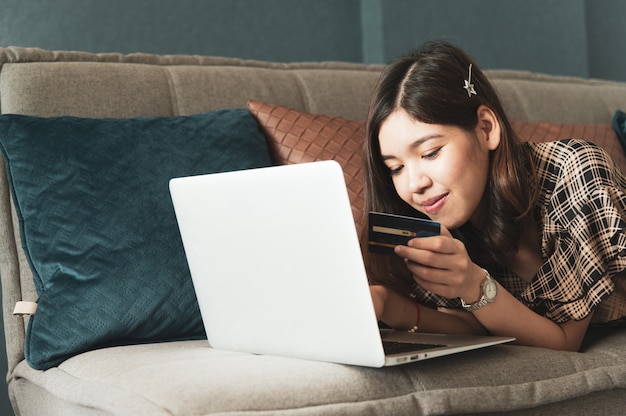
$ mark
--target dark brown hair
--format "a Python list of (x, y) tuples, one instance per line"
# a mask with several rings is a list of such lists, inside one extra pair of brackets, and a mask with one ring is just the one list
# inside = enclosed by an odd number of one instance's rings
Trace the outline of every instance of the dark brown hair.
[[(478, 124), (477, 111), (480, 105), (488, 106), (495, 114), (501, 126), (500, 144), (490, 155), (490, 173), (483, 200), (486, 209), (483, 224), (475, 228), (467, 224), (454, 231), (455, 236), (464, 242), (473, 260), (484, 267), (498, 264), (498, 260), (508, 259), (515, 253), (523, 221), (531, 211), (535, 186), (529, 156), (513, 130), (494, 88), (474, 61), (462, 50), (448, 43), (436, 41), (426, 43), (419, 49), (392, 62), (384, 69), (371, 101), (367, 123), (364, 151), (365, 193), (365, 211), (382, 211), (404, 215), (424, 216), (400, 199), (394, 187), (391, 176), (381, 157), (378, 136), (382, 123), (400, 107), (416, 120), (424, 123), (456, 126), (467, 131), (473, 131)], [(406, 269), (392, 260), (393, 255), (382, 259), (372, 255), (368, 258), (372, 280), (382, 283), (391, 283), (399, 289), (405, 289), (412, 279), (389, 276)], [(472, 65), (471, 80), (477, 94), (469, 96), (463, 81), (468, 79), (469, 65)]]

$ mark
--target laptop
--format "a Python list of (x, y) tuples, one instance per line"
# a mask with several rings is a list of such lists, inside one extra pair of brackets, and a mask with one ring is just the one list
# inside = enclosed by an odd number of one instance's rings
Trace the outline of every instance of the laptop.
[[(170, 180), (170, 191), (193, 283), (209, 343), (212, 348), (372, 367), (401, 364), (508, 342), (514, 338), (453, 336), (380, 330), (371, 299), (362, 255), (342, 170), (335, 161), (322, 161), (178, 178)], [(405, 346), (411, 342), (411, 350), (387, 355), (382, 344), (388, 339)]]

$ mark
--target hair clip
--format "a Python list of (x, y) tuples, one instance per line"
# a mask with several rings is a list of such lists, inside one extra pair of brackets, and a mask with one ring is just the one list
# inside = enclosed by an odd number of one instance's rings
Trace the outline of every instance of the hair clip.
[(472, 64), (470, 64), (469, 67), (469, 72), (468, 79), (464, 80), (464, 84), (463, 88), (466, 89), (467, 93), (468, 93), (468, 97), (471, 97), (473, 95), (477, 95), (476, 90), (475, 92), (474, 84), (471, 83), (472, 69)]

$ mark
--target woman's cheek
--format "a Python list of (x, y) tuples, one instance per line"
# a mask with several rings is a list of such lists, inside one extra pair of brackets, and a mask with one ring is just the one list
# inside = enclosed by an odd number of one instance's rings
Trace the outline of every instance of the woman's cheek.
[(410, 203), (410, 201), (406, 199), (408, 194), (407, 192), (407, 188), (405, 182), (402, 177), (396, 176), (394, 176), (393, 181), (392, 181), (394, 185), (396, 192), (401, 199), (406, 202)]
[(425, 214), (421, 208), (421, 207), (416, 205), (413, 200), (413, 194), (410, 190), (407, 184), (398, 183), (398, 184), (394, 183), (395, 188), (398, 195), (403, 201), (421, 213)]

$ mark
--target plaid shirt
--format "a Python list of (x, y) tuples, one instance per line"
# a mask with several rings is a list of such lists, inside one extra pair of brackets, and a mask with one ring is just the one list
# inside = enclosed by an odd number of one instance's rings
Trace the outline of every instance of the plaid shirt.
[[(537, 229), (541, 230), (543, 265), (529, 284), (505, 268), (490, 271), (491, 275), (505, 288), (530, 308), (556, 322), (583, 319), (595, 309), (593, 323), (602, 323), (626, 317), (626, 233), (626, 178), (616, 167), (608, 155), (596, 145), (580, 140), (564, 140), (544, 143), (527, 143), (531, 150), (538, 176), (538, 195), (534, 211)], [(459, 307), (458, 300), (447, 300), (417, 287), (414, 294), (417, 299), (427, 304), (451, 307)]]

